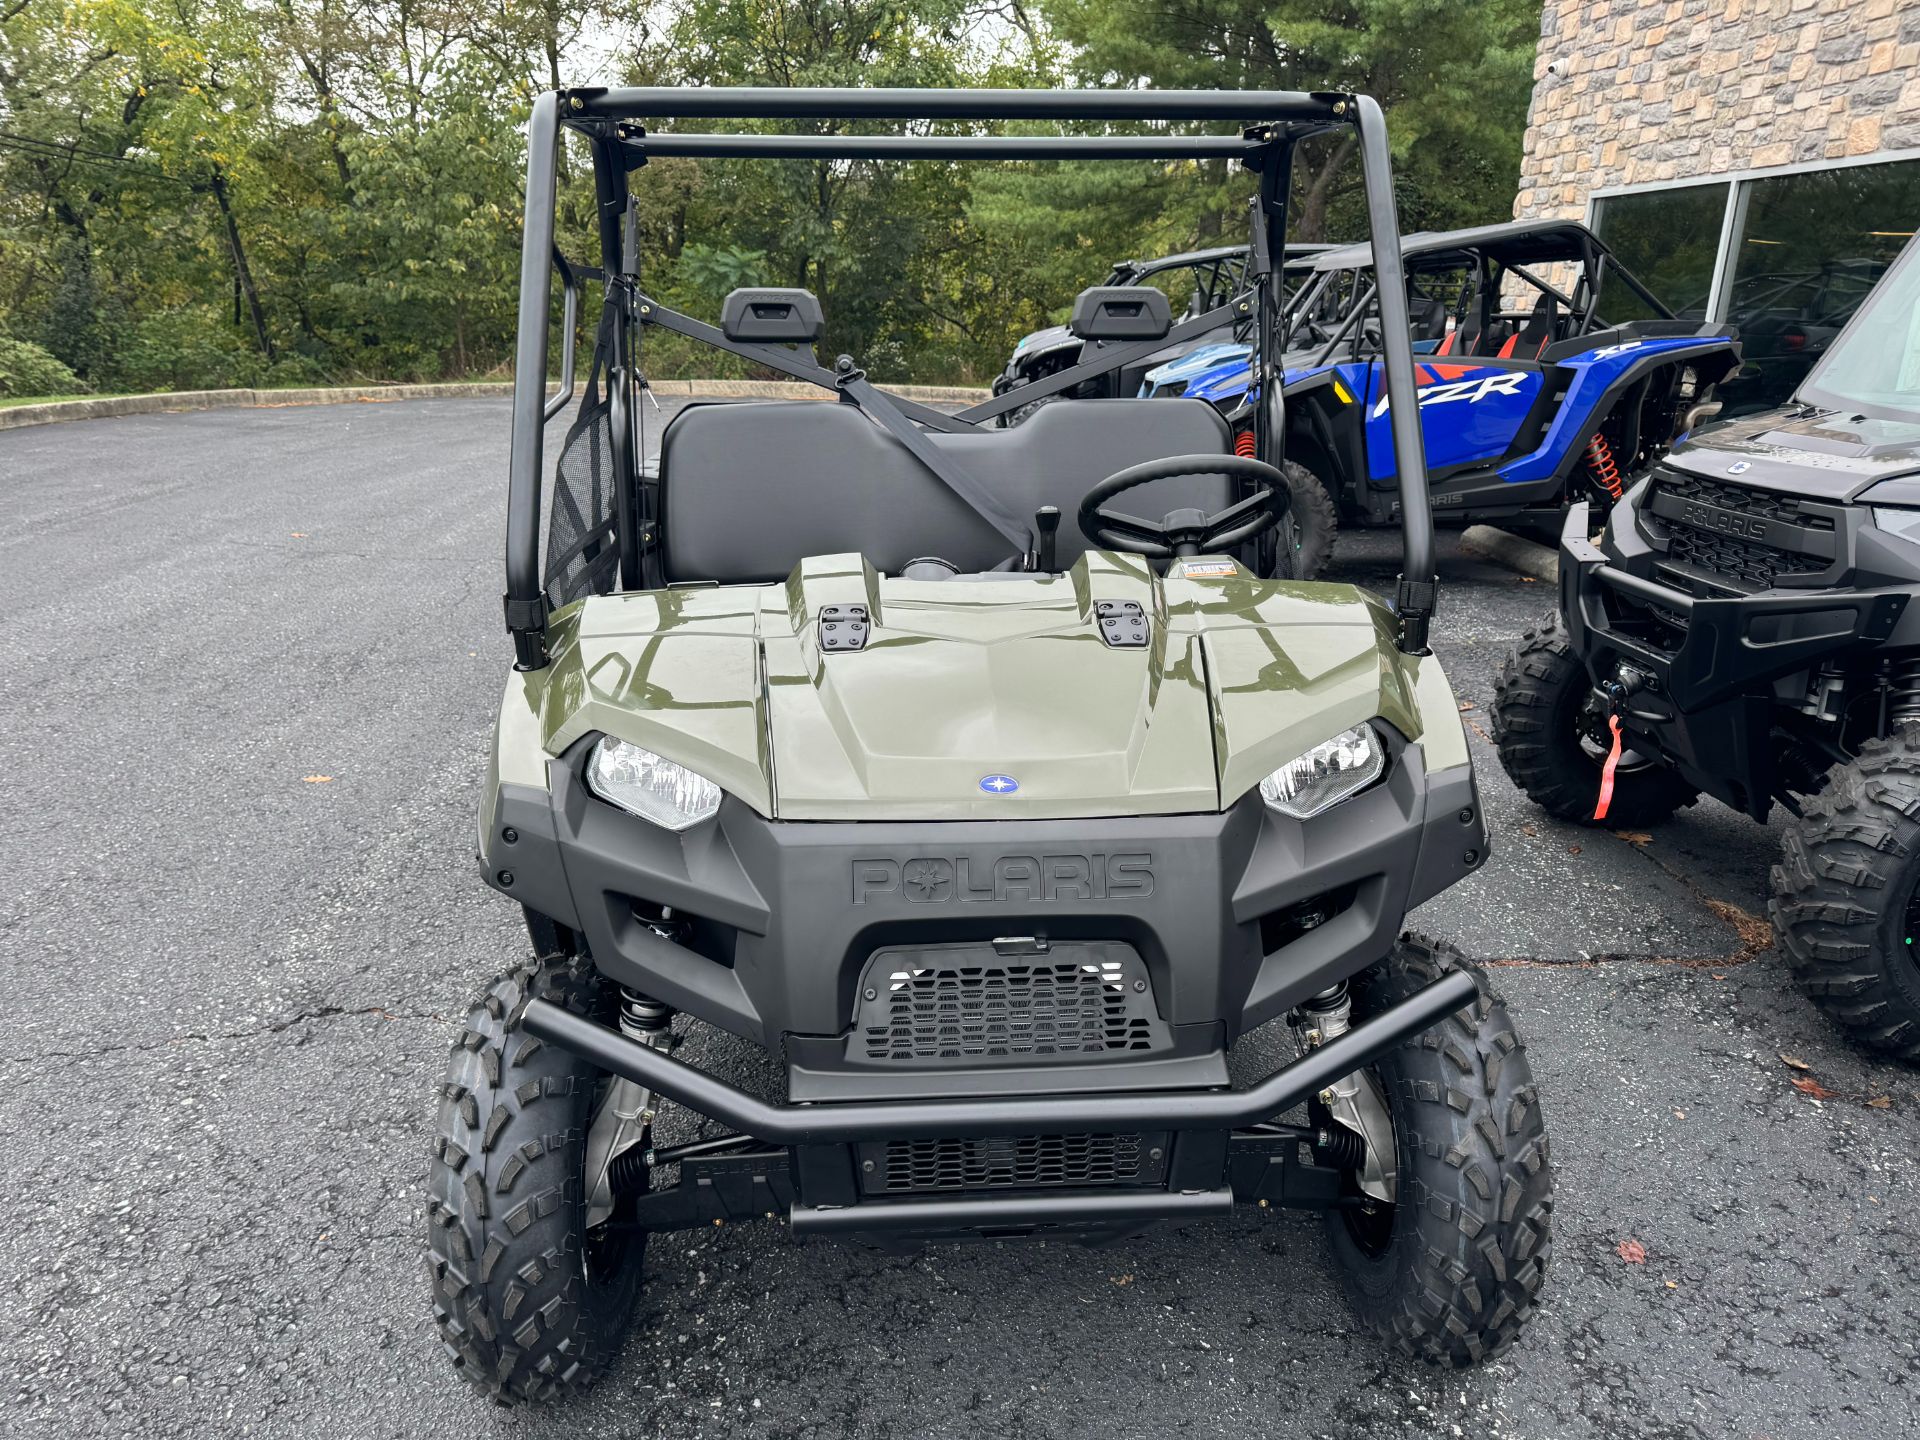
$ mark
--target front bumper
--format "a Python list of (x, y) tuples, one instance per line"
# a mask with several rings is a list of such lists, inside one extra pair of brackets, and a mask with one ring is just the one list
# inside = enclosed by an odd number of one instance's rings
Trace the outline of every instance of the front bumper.
[[(481, 867), (489, 884), (582, 936), (597, 966), (614, 980), (785, 1055), (794, 1100), (845, 1101), (904, 1093), (939, 1095), (1138, 1089), (1157, 1084), (1223, 1084), (1223, 1051), (1235, 1038), (1385, 955), (1407, 911), (1481, 865), (1488, 850), (1470, 766), (1427, 774), (1422, 748), (1389, 735), (1390, 769), (1383, 783), (1307, 823), (1274, 814), (1254, 793), (1225, 813), (1084, 820), (842, 823), (769, 821), (729, 800), (714, 821), (676, 836), (591, 797), (579, 775), (589, 741), (549, 763), (549, 788), (500, 785)], [(1113, 951), (1143, 986), (1144, 1043), (1089, 1059), (1071, 1047), (1050, 1055), (1026, 1046), (943, 1065), (940, 1054), (903, 1061), (850, 1043), (865, 1002), (871, 1010), (875, 959), (965, 944), (985, 950), (1029, 944), (1043, 960), (1052, 946)]]
[(1894, 637), (1913, 591), (1907, 588), (1794, 590), (1776, 587), (1745, 595), (1696, 595), (1658, 579), (1657, 556), (1634, 528), (1631, 496), (1611, 517), (1611, 555), (1591, 542), (1587, 503), (1570, 506), (1562, 535), (1559, 573), (1561, 613), (1574, 649), (1597, 686), (1617, 679), (1624, 665), (1640, 672), (1648, 682), (1628, 698), (1620, 716), (1634, 748), (1660, 756), (1699, 788), (1733, 807), (1764, 818), (1776, 788), (1769, 734), (1775, 682), (1856, 647), (1885, 645)]
[[(1389, 773), (1379, 785), (1307, 823), (1276, 815), (1254, 795), (1225, 813), (1090, 820), (888, 823), (771, 822), (729, 800), (713, 822), (676, 836), (591, 797), (580, 778), (587, 742), (548, 764), (549, 786), (500, 785), (481, 861), (489, 884), (580, 935), (599, 969), (615, 980), (784, 1055), (788, 1098), (777, 1104), (542, 1001), (528, 1005), (522, 1027), (738, 1133), (743, 1150), (686, 1158), (677, 1185), (640, 1197), (640, 1223), (658, 1230), (780, 1213), (797, 1233), (856, 1233), (882, 1244), (1019, 1233), (1105, 1239), (1247, 1203), (1344, 1204), (1340, 1171), (1303, 1160), (1301, 1137), (1258, 1127), (1472, 999), (1475, 981), (1458, 973), (1246, 1089), (1231, 1089), (1224, 1051), (1236, 1037), (1383, 957), (1409, 909), (1483, 864), (1488, 849), (1470, 765), (1428, 775), (1422, 747), (1388, 735)], [(1055, 987), (1111, 967), (1131, 1043), (1114, 1048), (1007, 1046), (988, 1054), (945, 1038), (929, 1053), (876, 1053), (861, 1043), (874, 1019), (876, 962), (918, 979), (960, 951), (956, 971), (979, 970), (1010, 949), (1013, 964), (1058, 962)]]

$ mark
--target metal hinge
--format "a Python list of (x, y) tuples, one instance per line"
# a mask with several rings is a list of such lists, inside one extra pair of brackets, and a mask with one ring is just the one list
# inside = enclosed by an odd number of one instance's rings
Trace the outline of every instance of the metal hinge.
[(828, 605), (820, 610), (818, 620), (819, 643), (822, 650), (859, 650), (864, 648), (869, 634), (869, 617), (867, 607), (860, 605)]
[(1103, 638), (1110, 648), (1144, 648), (1149, 644), (1150, 632), (1149, 621), (1141, 604), (1133, 601), (1096, 600), (1095, 611)]

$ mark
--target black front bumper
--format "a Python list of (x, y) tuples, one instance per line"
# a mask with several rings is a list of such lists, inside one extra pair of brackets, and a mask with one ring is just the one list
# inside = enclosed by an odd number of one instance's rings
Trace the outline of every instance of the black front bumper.
[[(1853, 648), (1881, 646), (1893, 640), (1914, 591), (1910, 587), (1876, 588), (1767, 589), (1747, 594), (1702, 594), (1675, 583), (1635, 524), (1634, 495), (1610, 519), (1611, 555), (1591, 542), (1587, 503), (1570, 507), (1562, 534), (1559, 573), (1561, 614), (1575, 650), (1597, 686), (1616, 680), (1626, 665), (1648, 681), (1625, 701), (1620, 717), (1633, 748), (1659, 756), (1702, 790), (1738, 809), (1764, 819), (1776, 790), (1770, 733), (1776, 682)], [(1842, 581), (1851, 577), (1844, 554), (1834, 564)]]
[[(1277, 814), (1252, 794), (1225, 813), (1068, 820), (973, 822), (770, 822), (730, 799), (713, 822), (676, 835), (591, 797), (579, 775), (588, 742), (549, 764), (550, 791), (502, 785), (482, 870), (491, 885), (580, 935), (599, 969), (621, 984), (784, 1054), (792, 1099), (835, 1102), (894, 1097), (1123, 1090), (1224, 1084), (1224, 1049), (1242, 1034), (1384, 956), (1408, 910), (1483, 864), (1488, 849), (1470, 767), (1427, 776), (1421, 748), (1389, 735), (1389, 772), (1382, 783), (1304, 824)], [(1146, 1044), (901, 1057), (853, 1042), (886, 978), (875, 979), (875, 962), (923, 954), (930, 968), (943, 947), (1016, 948), (1030, 939), (1038, 955), (1106, 953), (1142, 992), (1135, 1010)], [(673, 909), (673, 926), (656, 923), (661, 906)]]
[[(1460, 973), (1247, 1089), (1232, 1090), (1224, 1055), (1234, 1038), (1385, 956), (1408, 910), (1483, 864), (1488, 849), (1470, 767), (1428, 776), (1421, 747), (1388, 735), (1389, 772), (1381, 784), (1305, 824), (1275, 814), (1253, 795), (1226, 813), (1095, 820), (846, 824), (768, 821), (729, 800), (712, 823), (675, 836), (594, 799), (580, 780), (585, 744), (549, 765), (550, 791), (502, 786), (483, 864), (489, 884), (580, 935), (598, 968), (618, 982), (784, 1054), (788, 1098), (777, 1104), (539, 1001), (526, 1008), (523, 1027), (738, 1133), (743, 1150), (686, 1158), (677, 1184), (641, 1198), (642, 1224), (660, 1229), (780, 1214), (800, 1233), (856, 1233), (889, 1241), (1044, 1233), (1099, 1240), (1245, 1203), (1343, 1204), (1340, 1171), (1312, 1163), (1298, 1136), (1250, 1132), (1472, 999), (1474, 981)], [(866, 1044), (888, 984), (910, 985), (942, 965), (979, 971), (1005, 950), (1067, 973), (1111, 969), (1127, 1043), (1116, 1047), (1003, 1047), (998, 1054), (945, 1039), (929, 1053)]]

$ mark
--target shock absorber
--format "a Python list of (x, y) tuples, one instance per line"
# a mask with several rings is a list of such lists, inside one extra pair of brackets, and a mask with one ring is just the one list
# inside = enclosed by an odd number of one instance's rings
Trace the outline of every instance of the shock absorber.
[(622, 985), (618, 1025), (621, 1032), (629, 1038), (650, 1045), (658, 1045), (668, 1034), (674, 1011), (672, 1007)]
[(1236, 432), (1234, 439), (1235, 454), (1244, 458), (1256, 458), (1256, 439), (1253, 429), (1250, 427)]
[(1618, 502), (1624, 495), (1624, 483), (1610, 446), (1603, 435), (1596, 431), (1586, 447), (1585, 457), (1594, 482), (1607, 493), (1613, 502)]
[(1887, 718), (1890, 729), (1910, 723), (1920, 723), (1920, 654), (1902, 656), (1889, 661)]

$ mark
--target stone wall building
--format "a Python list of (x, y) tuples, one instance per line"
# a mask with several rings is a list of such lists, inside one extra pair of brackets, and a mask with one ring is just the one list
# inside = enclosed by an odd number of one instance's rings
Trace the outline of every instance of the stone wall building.
[(1732, 322), (1743, 332), (1747, 364), (1726, 398), (1742, 408), (1783, 400), (1920, 223), (1920, 0), (1546, 0), (1516, 215), (1584, 218), (1676, 313)]

